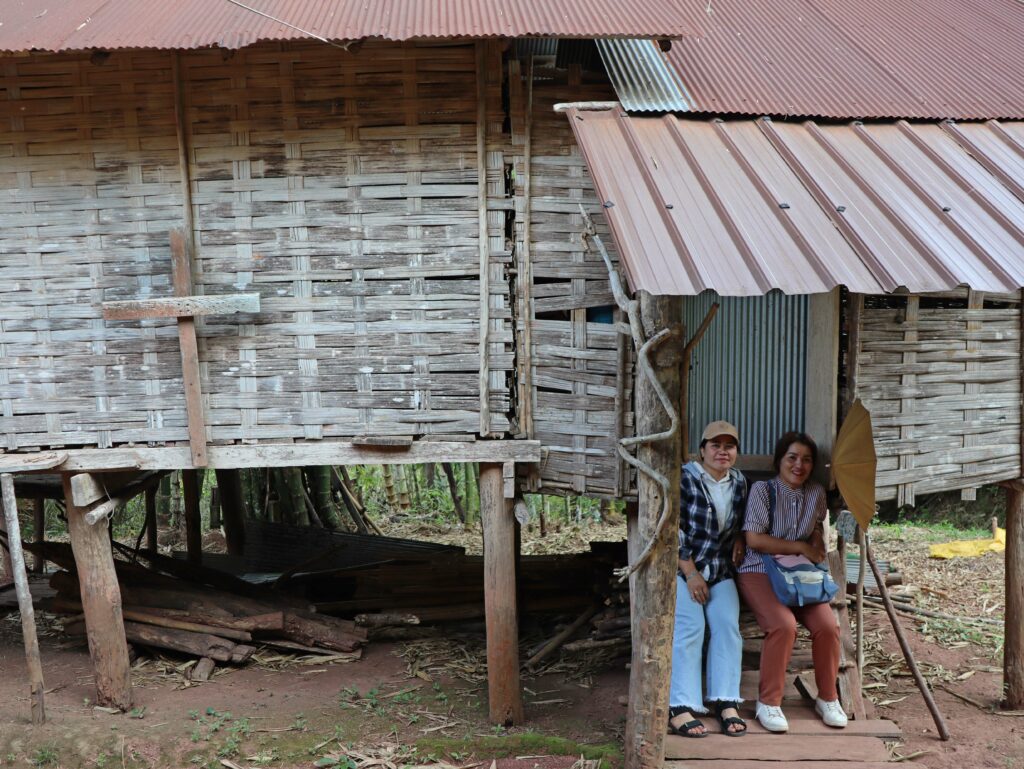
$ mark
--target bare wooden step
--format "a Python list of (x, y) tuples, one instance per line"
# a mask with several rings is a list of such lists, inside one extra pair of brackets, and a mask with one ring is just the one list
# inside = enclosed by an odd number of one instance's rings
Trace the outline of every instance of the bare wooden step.
[[(758, 760), (729, 760), (713, 759), (711, 760), (666, 760), (663, 765), (665, 769), (835, 769), (836, 765), (835, 761), (777, 761), (772, 759)], [(893, 764), (889, 762), (876, 762), (844, 761), (841, 765), (842, 769), (892, 769)]]
[[(837, 737), (842, 736), (867, 736), (885, 739), (899, 739), (902, 735), (900, 727), (894, 722), (882, 719), (862, 720), (851, 720), (845, 729), (838, 729), (827, 726), (817, 716), (805, 718), (787, 708), (785, 711), (790, 727), (788, 734)], [(769, 734), (752, 716), (752, 707), (749, 716), (746, 708), (741, 708), (741, 714), (747, 721), (749, 734)], [(710, 733), (720, 733), (720, 725), (715, 717), (705, 716), (701, 718)], [(688, 739), (671, 735), (668, 739)]]
[[(827, 738), (793, 734), (762, 734), (752, 733), (739, 738), (731, 738), (717, 733), (702, 739), (692, 739), (675, 736), (666, 737), (665, 750), (665, 759), (725, 759), (735, 761), (744, 759), (757, 761), (761, 763), (787, 761), (813, 761), (828, 757), (833, 762), (886, 762), (891, 757), (883, 741), (874, 737), (841, 735)], [(801, 769), (807, 769), (806, 764), (801, 764)], [(730, 769), (736, 769), (733, 762)], [(822, 762), (823, 767), (830, 762)]]

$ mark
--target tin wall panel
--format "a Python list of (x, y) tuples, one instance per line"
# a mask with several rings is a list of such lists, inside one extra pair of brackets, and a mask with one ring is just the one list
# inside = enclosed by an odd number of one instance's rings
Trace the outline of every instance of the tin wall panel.
[(698, 295), (684, 298), (683, 321), (688, 336), (698, 327), (713, 303), (717, 301), (721, 307), (693, 354), (690, 371), (688, 416), (690, 452), (697, 452), (703, 427), (710, 421), (724, 419), (737, 425), (741, 439), (741, 451), (745, 454), (771, 454), (778, 437), (787, 430), (803, 429), (806, 373), (807, 299), (805, 295), (789, 296), (776, 292), (758, 297), (721, 297), (711, 290)]

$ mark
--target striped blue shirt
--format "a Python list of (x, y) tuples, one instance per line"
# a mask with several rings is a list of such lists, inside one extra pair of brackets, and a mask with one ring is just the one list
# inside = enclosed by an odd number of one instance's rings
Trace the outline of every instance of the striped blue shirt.
[[(806, 540), (825, 519), (827, 512), (826, 492), (823, 486), (810, 480), (801, 488), (795, 489), (788, 486), (777, 477), (769, 481), (760, 481), (752, 485), (749, 493), (743, 530), (758, 533), (767, 533), (776, 538), (792, 540)], [(738, 569), (738, 573), (765, 573), (760, 553), (748, 548), (743, 562)], [(769, 533), (769, 484), (775, 485), (776, 501), (774, 512), (771, 516), (772, 527)]]

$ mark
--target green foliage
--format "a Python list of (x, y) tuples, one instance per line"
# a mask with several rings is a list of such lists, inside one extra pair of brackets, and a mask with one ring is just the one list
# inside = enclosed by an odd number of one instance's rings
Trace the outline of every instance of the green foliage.
[(879, 503), (878, 521), (885, 523), (908, 523), (937, 530), (944, 526), (947, 533), (955, 532), (956, 536), (967, 535), (971, 537), (981, 537), (990, 531), (990, 519), (996, 516), (1000, 526), (1005, 526), (1005, 491), (996, 484), (978, 488), (975, 501), (960, 500), (960, 492), (949, 492), (920, 496), (916, 500), (915, 506), (898, 507), (894, 501)]
[(32, 765), (37, 767), (52, 766), (57, 764), (59, 759), (58, 753), (55, 747), (51, 746), (44, 746), (39, 748), (35, 751), (30, 759)]

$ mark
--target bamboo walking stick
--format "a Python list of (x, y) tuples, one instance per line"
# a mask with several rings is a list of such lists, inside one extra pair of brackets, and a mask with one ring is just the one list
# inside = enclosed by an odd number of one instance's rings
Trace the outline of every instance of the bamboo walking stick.
[(34, 724), (41, 724), (45, 722), (44, 696), (44, 684), (31, 594), (29, 588), (19, 525), (13, 478), (11, 474), (5, 473), (0, 476), (0, 487), (7, 530), (7, 538), (20, 613), (30, 685), (31, 719)]

